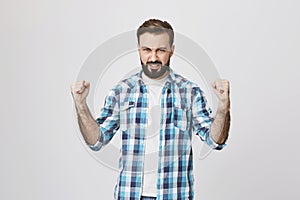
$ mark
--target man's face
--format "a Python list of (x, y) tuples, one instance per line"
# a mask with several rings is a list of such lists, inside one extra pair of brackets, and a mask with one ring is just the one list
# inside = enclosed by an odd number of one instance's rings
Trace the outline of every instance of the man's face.
[(169, 36), (167, 33), (155, 34), (147, 33), (143, 33), (145, 34), (140, 35), (140, 39), (138, 47), (142, 66), (144, 73), (149, 77), (153, 79), (160, 79), (166, 76), (169, 72), (169, 67), (170, 59), (173, 54), (174, 50), (174, 45), (171, 47), (169, 43)]

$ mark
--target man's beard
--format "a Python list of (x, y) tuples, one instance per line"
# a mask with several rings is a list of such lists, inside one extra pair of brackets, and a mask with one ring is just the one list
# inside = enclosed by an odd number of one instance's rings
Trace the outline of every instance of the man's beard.
[[(141, 60), (141, 63), (143, 71), (149, 78), (156, 79), (162, 76), (167, 72), (165, 71), (169, 71), (170, 69), (169, 65), (170, 63), (170, 59), (169, 59), (166, 65), (162, 65), (162, 63), (160, 61), (148, 62), (144, 65)], [(149, 64), (156, 64), (161, 66), (157, 69), (150, 69), (149, 71)]]

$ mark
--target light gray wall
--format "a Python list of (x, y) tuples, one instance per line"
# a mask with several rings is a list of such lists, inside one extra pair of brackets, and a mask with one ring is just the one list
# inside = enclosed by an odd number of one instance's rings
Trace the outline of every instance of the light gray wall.
[(112, 199), (117, 173), (96, 161), (86, 150), (79, 138), (69, 86), (76, 78), (81, 66), (90, 53), (101, 44), (115, 35), (137, 28), (146, 18), (155, 17), (168, 20), (177, 32), (184, 34), (202, 46), (213, 61), (221, 76), (231, 81), (232, 113), (232, 126), (228, 146), (222, 152), (215, 152), (205, 159), (195, 161), (196, 199), (218, 200), (241, 199), (247, 200), (254, 199), (298, 199), (300, 158), (297, 153), (299, 142), (299, 113), (300, 92), (297, 79), (299, 79), (300, 25), (299, 2), (294, 0), (262, 1), (254, 0), (240, 1), (236, 0), (220, 1), (159, 1), (65, 1), (1, 0), (0, 5), (0, 33), (1, 99), (0, 182), (0, 199), (73, 199)]

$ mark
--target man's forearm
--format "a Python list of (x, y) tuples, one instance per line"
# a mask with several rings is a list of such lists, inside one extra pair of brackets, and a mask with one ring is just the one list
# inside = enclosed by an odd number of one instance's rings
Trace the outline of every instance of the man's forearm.
[(230, 125), (230, 110), (222, 111), (218, 109), (214, 120), (211, 126), (210, 132), (213, 139), (217, 144), (224, 144), (228, 137)]
[(82, 134), (86, 142), (91, 145), (95, 144), (97, 142), (99, 135), (99, 127), (98, 125), (92, 116), (87, 105), (85, 104), (81, 104), (83, 105), (76, 105), (77, 114), (79, 127)]

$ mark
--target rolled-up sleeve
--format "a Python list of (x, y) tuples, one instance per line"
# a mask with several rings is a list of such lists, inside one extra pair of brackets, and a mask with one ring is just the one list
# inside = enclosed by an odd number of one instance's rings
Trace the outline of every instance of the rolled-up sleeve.
[(99, 126), (99, 136), (97, 142), (93, 145), (87, 145), (94, 151), (98, 151), (105, 145), (110, 142), (113, 137), (119, 128), (119, 102), (117, 96), (118, 98), (119, 94), (115, 87), (114, 89), (110, 91), (108, 95), (105, 99), (105, 102), (100, 114), (100, 115), (96, 120)]
[(202, 90), (198, 87), (193, 87), (192, 92), (192, 123), (194, 132), (200, 137), (200, 139), (213, 149), (218, 150), (222, 149), (226, 146), (225, 142), (224, 144), (217, 144), (213, 139), (211, 136), (210, 132), (210, 128), (212, 123), (214, 119), (212, 115), (212, 111), (210, 107), (208, 106), (207, 101)]

